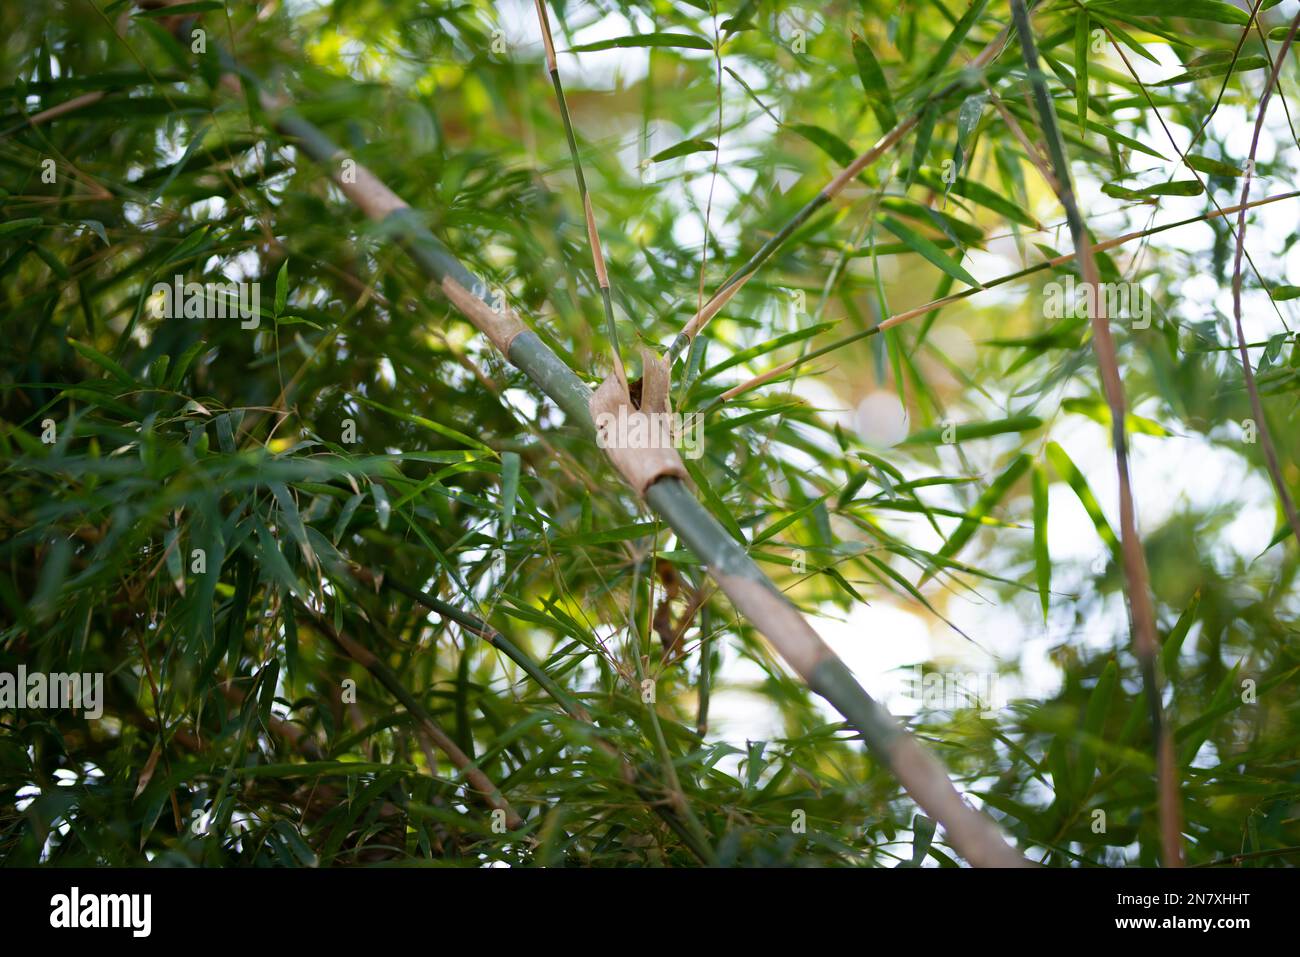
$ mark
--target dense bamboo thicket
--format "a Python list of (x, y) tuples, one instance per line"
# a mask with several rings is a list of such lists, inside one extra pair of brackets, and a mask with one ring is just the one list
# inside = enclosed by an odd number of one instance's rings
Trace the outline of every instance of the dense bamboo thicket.
[(1298, 302), (1295, 2), (1073, 0), (809, 4), (755, 2), (537, 3), (48, 1), (0, 13), (0, 859), (3, 863), (269, 865), (1287, 865), (1299, 854), (1296, 553)]

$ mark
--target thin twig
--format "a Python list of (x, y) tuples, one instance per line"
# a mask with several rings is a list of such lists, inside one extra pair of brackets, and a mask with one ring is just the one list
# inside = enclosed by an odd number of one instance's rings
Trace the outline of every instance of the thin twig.
[[(413, 587), (387, 574), (382, 577), (382, 583), (443, 617), (454, 621), (466, 631), (486, 641), (513, 661), (527, 674), (572, 718), (601, 732), (587, 709), (564, 692), (523, 648), (477, 617), (465, 612), (427, 592)], [(708, 865), (716, 863), (716, 857), (701, 827), (692, 828), (679, 819), (676, 809), (671, 809), (656, 799), (645, 784), (639, 781), (638, 772), (616, 745), (602, 735), (594, 739), (598, 747), (618, 762), (623, 780), (634, 789), (643, 802), (673, 828), (702, 863)], [(368, 569), (360, 568), (355, 571), (360, 581), (376, 584), (381, 580)]]

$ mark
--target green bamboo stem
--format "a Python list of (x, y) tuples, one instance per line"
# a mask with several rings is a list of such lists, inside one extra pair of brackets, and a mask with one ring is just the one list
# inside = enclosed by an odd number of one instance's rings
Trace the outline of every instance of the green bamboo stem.
[[(1156, 633), (1154, 608), (1143, 546), (1138, 533), (1129, 466), (1126, 427), (1126, 401), (1113, 338), (1100, 295), (1091, 319), (1094, 349), (1112, 421), (1112, 438), (1119, 484), (1121, 543), (1135, 654), (1139, 661), (1156, 750), (1158, 806), (1164, 865), (1182, 866), (1181, 812), (1173, 736), (1163, 716), (1158, 669), (1159, 640)], [(1096, 287), (1100, 280), (1095, 255), (1074, 195), (1071, 173), (1052, 100), (1039, 65), (1039, 59), (1024, 0), (1011, 0), (1011, 9), (1060, 200), (1066, 215), (1083, 282)]]

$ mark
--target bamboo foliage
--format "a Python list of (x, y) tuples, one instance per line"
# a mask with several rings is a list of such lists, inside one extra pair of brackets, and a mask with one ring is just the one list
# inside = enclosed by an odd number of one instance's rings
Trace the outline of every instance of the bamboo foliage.
[[(525, 18), (481, 4), (277, 6), (96, 0), (79, 19), (60, 8), (0, 16), (12, 39), (0, 59), (0, 261), (5, 339), (0, 366), (0, 697), (6, 671), (103, 674), (102, 701), (0, 708), (1, 860), (22, 863), (330, 864), (1023, 865), (1286, 863), (1299, 845), (1288, 769), (1296, 759), (1293, 626), (1295, 436), (1280, 427), (1295, 393), (1294, 279), (1275, 225), (1296, 201), (1288, 71), (1298, 19), (1211, 2), (1176, 9), (1133, 4), (743, 5), (726, 14), (693, 4), (536, 5)], [(901, 700), (878, 662), (922, 657)], [(644, 428), (652, 449), (610, 434), (609, 420)], [(910, 698), (919, 711), (900, 721), (885, 704)], [(1249, 144), (1224, 133), (1249, 120)]]

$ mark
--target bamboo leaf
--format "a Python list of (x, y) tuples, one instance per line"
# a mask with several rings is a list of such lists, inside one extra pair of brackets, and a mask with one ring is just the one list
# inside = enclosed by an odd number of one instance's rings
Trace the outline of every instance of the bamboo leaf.
[[(1002, 499), (1028, 468), (1031, 463), (1029, 456), (1022, 454), (1016, 457), (1002, 474), (983, 492), (954, 532), (950, 535), (936, 554), (939, 559), (951, 559), (964, 547), (980, 526), (983, 520)], [(930, 568), (922, 579), (922, 583), (934, 574), (935, 568)]]
[(1048, 527), (1049, 489), (1047, 472), (1041, 464), (1035, 464), (1032, 475), (1034, 534), (1033, 546), (1035, 561), (1036, 581), (1044, 622), (1048, 618), (1052, 569), (1047, 536)]
[(851, 43), (860, 81), (869, 104), (883, 129), (892, 129), (897, 123), (893, 99), (878, 61), (867, 42), (856, 33), (851, 33)]
[(919, 235), (890, 216), (881, 216), (879, 222), (887, 229), (914, 251), (952, 277), (973, 287), (982, 288), (981, 284), (962, 267), (957, 261), (946, 255), (930, 240)]
[(650, 158), (654, 162), (662, 162), (698, 152), (712, 152), (717, 150), (716, 144), (705, 140), (697, 139), (687, 139), (655, 154)]
[(1022, 415), (999, 420), (972, 423), (928, 429), (913, 433), (899, 445), (936, 444), (950, 442), (957, 442), (1012, 433), (1021, 433), (1036, 430), (1043, 425), (1043, 419), (1032, 415)]
[(90, 346), (69, 338), (68, 343), (82, 356), (112, 375), (125, 386), (134, 387), (138, 385), (138, 381), (125, 370), (119, 363)]
[(1056, 442), (1049, 442), (1045, 448), (1045, 453), (1054, 471), (1069, 484), (1092, 521), (1102, 541), (1111, 551), (1116, 562), (1121, 561), (1119, 541), (1104, 515), (1086, 480), (1065, 451)]
[(521, 461), (518, 453), (507, 451), (502, 454), (501, 518), (501, 535), (503, 539), (508, 537), (513, 521), (519, 485)]
[(707, 40), (696, 35), (656, 32), (608, 39), (571, 47), (568, 52), (572, 53), (601, 51), (613, 49), (650, 47), (657, 48), (661, 47), (702, 50), (713, 50), (713, 45)]
[(1249, 22), (1249, 15), (1240, 8), (1218, 0), (1094, 0), (1093, 6), (1105, 14), (1124, 17), (1169, 17), (1195, 19), (1233, 25), (1244, 26)]
[(812, 143), (824, 152), (842, 167), (846, 167), (853, 163), (857, 155), (854, 149), (836, 135), (820, 127), (808, 124), (791, 124), (788, 128)]
[(1090, 52), (1090, 19), (1087, 10), (1082, 10), (1075, 15), (1075, 33), (1074, 52), (1076, 105), (1081, 135), (1086, 135), (1086, 122), (1088, 113), (1089, 99), (1088, 77)]

